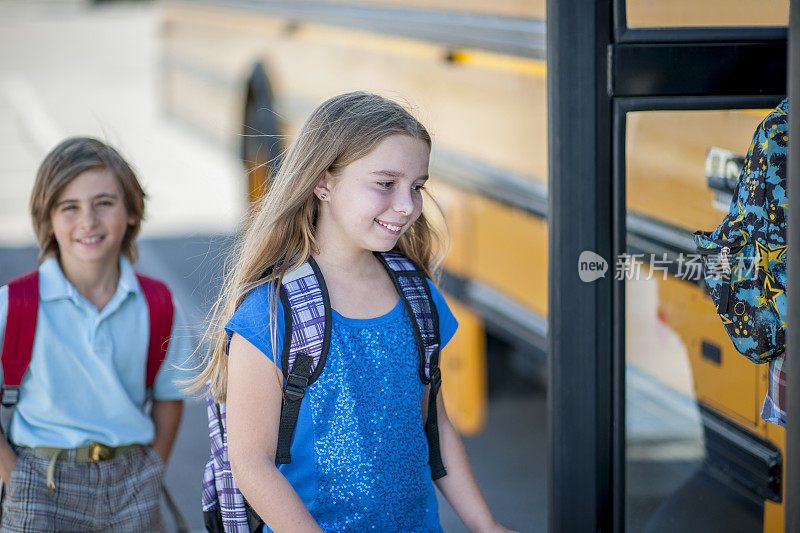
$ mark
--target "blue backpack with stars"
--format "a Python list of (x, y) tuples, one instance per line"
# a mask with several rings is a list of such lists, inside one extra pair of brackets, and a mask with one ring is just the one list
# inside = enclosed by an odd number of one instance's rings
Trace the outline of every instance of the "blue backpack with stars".
[(786, 306), (786, 208), (788, 113), (788, 101), (784, 100), (764, 120), (756, 130), (736, 186), (729, 212), (718, 228), (711, 232), (698, 231), (692, 235), (698, 252), (703, 258), (703, 273), (706, 285), (723, 323), (737, 350), (753, 362), (760, 363), (768, 362), (784, 352), (787, 313)]
[[(291, 462), (290, 448), (301, 402), (307, 389), (323, 372), (331, 335), (331, 307), (324, 279), (314, 259), (310, 257), (307, 262), (283, 276), (279, 292), (280, 302), (284, 311), (285, 327), (283, 349), (280, 360), (284, 377), (284, 385), (276, 452), (276, 464), (287, 464)], [(429, 463), (434, 481), (446, 475), (440, 452), (437, 420), (436, 397), (441, 387), (441, 374), (439, 366), (439, 332), (438, 315), (424, 271), (403, 255), (395, 252), (374, 253), (391, 278), (410, 318), (419, 356), (419, 377), (423, 384), (430, 385), (428, 400), (428, 416), (425, 431), (429, 447)], [(216, 403), (212, 395), (206, 397), (211, 447), (211, 456), (204, 469), (202, 503), (205, 526), (209, 533), (246, 533), (261, 531), (262, 521), (248, 504), (234, 481), (228, 456), (225, 403)]]

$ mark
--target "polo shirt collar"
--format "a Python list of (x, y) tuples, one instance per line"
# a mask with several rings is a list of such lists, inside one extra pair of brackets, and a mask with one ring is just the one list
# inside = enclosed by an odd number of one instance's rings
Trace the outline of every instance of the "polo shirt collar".
[[(51, 256), (39, 266), (39, 291), (41, 301), (47, 301), (68, 298), (77, 299), (79, 295), (77, 290), (64, 275), (56, 258)], [(127, 258), (121, 255), (119, 259), (120, 277), (115, 294), (122, 293), (126, 295), (132, 293), (139, 293), (141, 289), (132, 266)]]

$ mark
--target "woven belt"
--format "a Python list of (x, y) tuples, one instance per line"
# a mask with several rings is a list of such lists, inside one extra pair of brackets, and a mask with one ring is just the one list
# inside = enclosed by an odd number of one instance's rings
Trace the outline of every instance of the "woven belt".
[(119, 455), (134, 448), (142, 446), (140, 444), (128, 445), (117, 447), (112, 447), (94, 442), (85, 446), (73, 449), (66, 449), (47, 447), (37, 447), (31, 448), (32, 451), (46, 454), (52, 456), (47, 468), (47, 472), (46, 483), (51, 492), (55, 491), (54, 477), (55, 464), (61, 455), (71, 451), (75, 454), (74, 460), (80, 462), (101, 462), (110, 460)]

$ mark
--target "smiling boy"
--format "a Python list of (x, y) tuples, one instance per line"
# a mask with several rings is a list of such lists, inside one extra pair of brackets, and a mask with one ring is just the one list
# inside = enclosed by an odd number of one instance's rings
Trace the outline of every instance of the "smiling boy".
[[(166, 285), (134, 273), (131, 263), (136, 259), (135, 239), (143, 219), (145, 195), (133, 171), (117, 151), (96, 139), (77, 137), (64, 140), (42, 161), (31, 197), (31, 214), (39, 246), (38, 299), (33, 346), (29, 354), (18, 354), (10, 346), (9, 286), (0, 287), (0, 331), (3, 335), (3, 371), (7, 373), (8, 360), (31, 357), (19, 388), (19, 399), (7, 435), (9, 443), (0, 438), (0, 475), (4, 482), (1, 531), (162, 531), (160, 504), (164, 469), (180, 422), (183, 406), (175, 366), (182, 364), (191, 353), (185, 336), (175, 335), (183, 323), (179, 309), (173, 309)], [(160, 365), (150, 368), (151, 332), (164, 328), (154, 317), (173, 317), (166, 353)], [(149, 302), (154, 289), (163, 297), (160, 309), (168, 307), (168, 312), (154, 315)], [(151, 388), (147, 382), (153, 368), (157, 369)], [(145, 409), (151, 397), (152, 405), (149, 416)], [(4, 389), (9, 389), (8, 376), (4, 376)]]

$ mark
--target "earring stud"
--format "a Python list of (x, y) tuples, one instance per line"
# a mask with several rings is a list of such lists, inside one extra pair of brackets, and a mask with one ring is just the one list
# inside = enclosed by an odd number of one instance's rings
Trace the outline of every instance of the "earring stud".
[(328, 196), (327, 195), (326, 193), (322, 193), (321, 196), (322, 199), (324, 199)]

